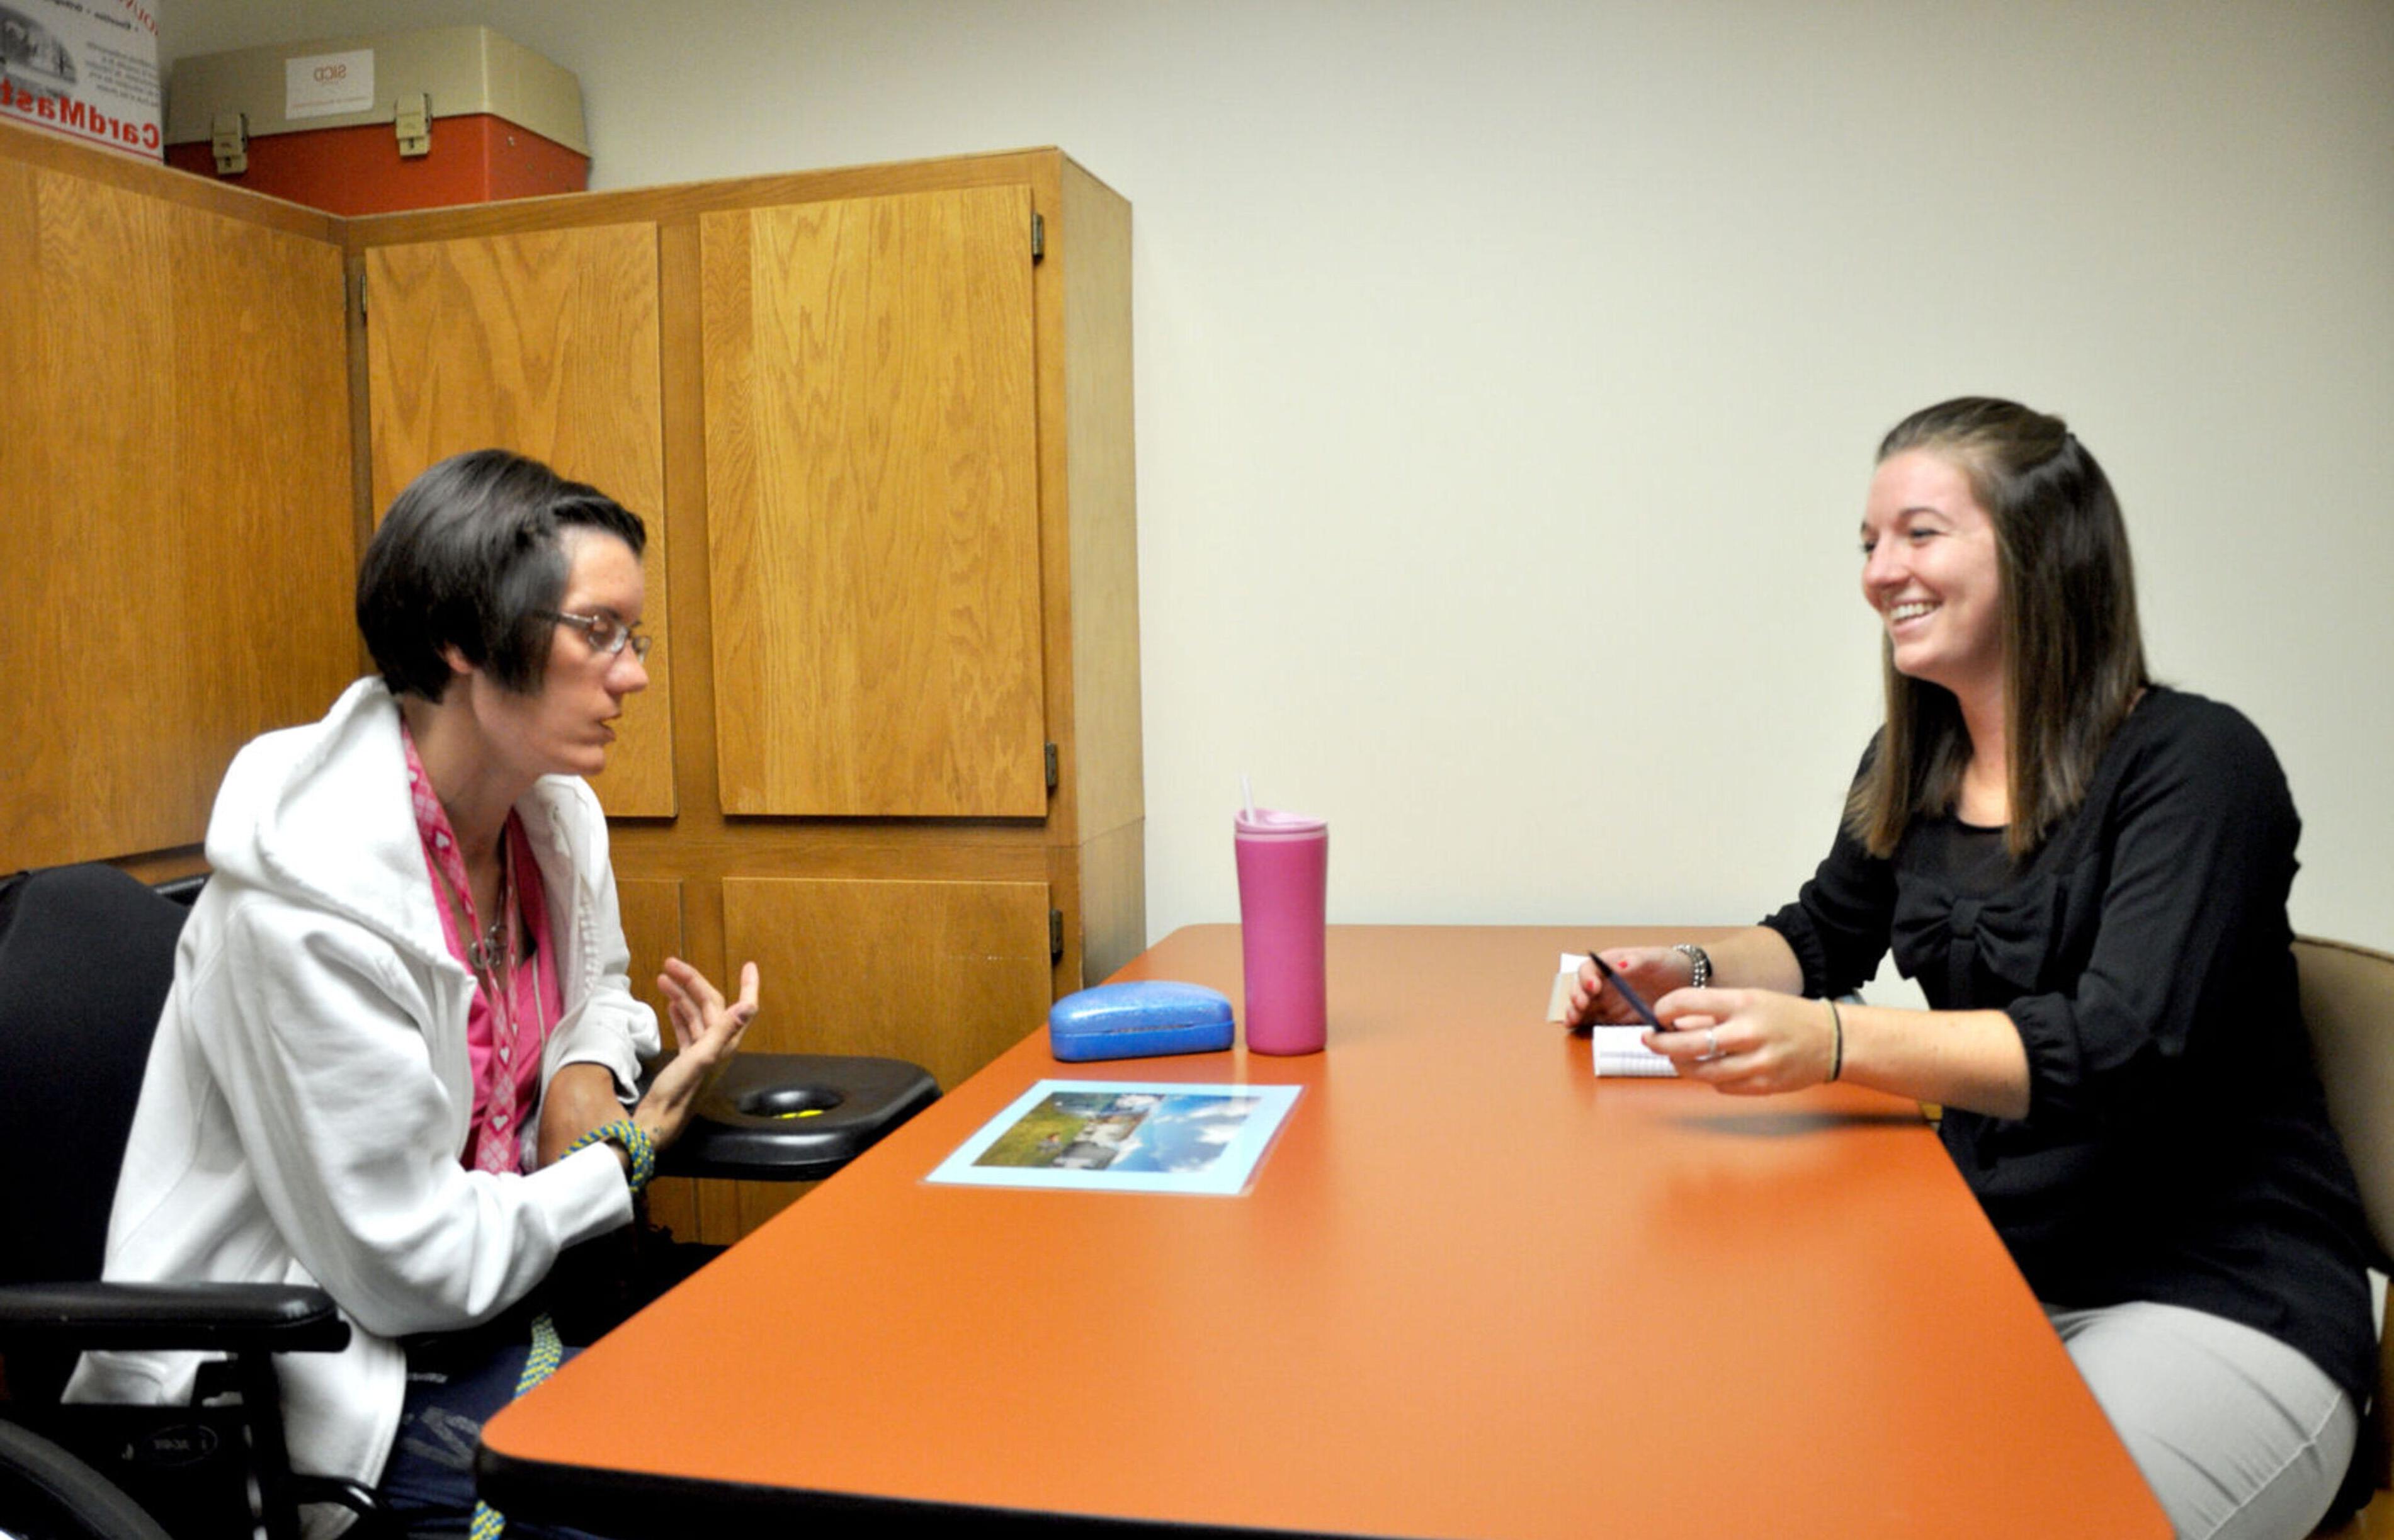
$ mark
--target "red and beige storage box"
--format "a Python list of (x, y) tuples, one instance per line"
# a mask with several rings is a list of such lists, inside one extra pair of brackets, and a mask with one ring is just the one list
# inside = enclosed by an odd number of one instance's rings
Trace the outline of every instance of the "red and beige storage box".
[(166, 160), (183, 169), (346, 216), (582, 191), (587, 186), (589, 157), (578, 81), (572, 73), (486, 27), (464, 26), (181, 58), (174, 63), (167, 89)]

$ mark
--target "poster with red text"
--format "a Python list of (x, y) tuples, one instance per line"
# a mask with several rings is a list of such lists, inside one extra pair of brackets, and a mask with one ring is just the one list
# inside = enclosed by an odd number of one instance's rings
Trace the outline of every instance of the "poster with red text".
[(0, 0), (0, 120), (34, 127), (150, 160), (164, 159), (155, 16), (149, 6), (137, 0)]

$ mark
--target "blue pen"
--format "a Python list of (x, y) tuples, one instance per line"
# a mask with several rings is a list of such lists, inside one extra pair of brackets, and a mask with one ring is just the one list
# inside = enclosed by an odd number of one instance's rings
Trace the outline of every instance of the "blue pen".
[(1651, 1008), (1633, 988), (1626, 983), (1595, 951), (1591, 950), (1589, 959), (1603, 980), (1609, 982), (1642, 1020), (1658, 1033), (1671, 1031), (1658, 1018)]

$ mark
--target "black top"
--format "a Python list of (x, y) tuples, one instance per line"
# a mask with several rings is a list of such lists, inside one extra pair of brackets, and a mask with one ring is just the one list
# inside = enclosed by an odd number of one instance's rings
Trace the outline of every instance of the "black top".
[(2351, 1169), (2330, 1126), (2301, 1020), (2286, 906), (2300, 822), (2267, 740), (2239, 712), (2199, 696), (2156, 688), (2145, 696), (2103, 752), (2085, 802), (2021, 867), (2008, 862), (2000, 835), (1944, 817), (1915, 820), (1890, 860), (1874, 859), (1845, 830), (1796, 902), (1764, 921), (1794, 948), (1809, 994), (1846, 994), (1871, 979), (1888, 949), (1936, 1009), (2001, 1008), (2020, 1031), (2030, 1070), (2030, 1112), (2017, 1121), (1949, 1109), (1940, 1126), (1943, 1141), (2040, 1300), (2071, 1309), (2143, 1299), (2197, 1309), (2250, 1325), (2301, 1350), (2362, 1404), (2375, 1377), (2364, 1222)]

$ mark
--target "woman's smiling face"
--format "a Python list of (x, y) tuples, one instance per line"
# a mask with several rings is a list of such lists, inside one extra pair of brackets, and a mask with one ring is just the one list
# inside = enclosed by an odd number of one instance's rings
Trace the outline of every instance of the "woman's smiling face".
[(2001, 697), (2004, 676), (2001, 560), (1993, 520), (1978, 501), (1966, 474), (1955, 463), (1931, 451), (1912, 449), (1882, 461), (1873, 479), (1861, 525), (1863, 596), (1884, 621), (1895, 668), (1910, 677), (1941, 685), (1960, 696)]

